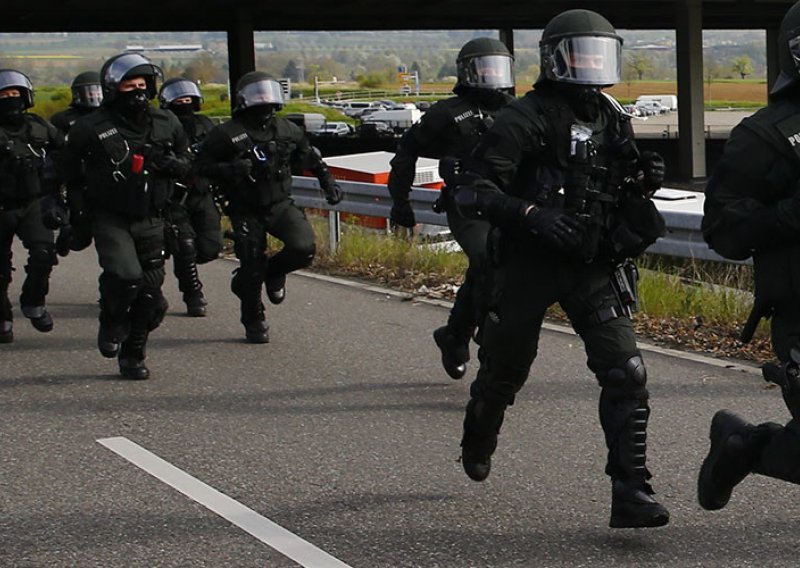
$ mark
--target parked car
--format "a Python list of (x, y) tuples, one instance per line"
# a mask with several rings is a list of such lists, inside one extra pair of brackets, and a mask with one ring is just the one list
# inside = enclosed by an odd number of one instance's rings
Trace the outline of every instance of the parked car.
[(376, 121), (372, 121), (368, 122), (365, 122), (356, 128), (356, 132), (360, 137), (364, 138), (387, 137), (394, 136), (394, 130), (391, 126), (384, 122)]
[(311, 133), (317, 136), (330, 137), (341, 137), (348, 136), (354, 132), (353, 127), (347, 123), (338, 121), (326, 122), (321, 128)]

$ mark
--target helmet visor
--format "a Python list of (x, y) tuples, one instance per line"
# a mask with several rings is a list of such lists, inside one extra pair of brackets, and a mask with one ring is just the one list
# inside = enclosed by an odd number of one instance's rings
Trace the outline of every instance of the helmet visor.
[(86, 85), (80, 85), (72, 88), (73, 102), (74, 105), (92, 108), (100, 107), (103, 99), (103, 95), (101, 87), (99, 84), (88, 84)]
[(622, 45), (618, 38), (597, 36), (574, 36), (561, 39), (553, 49), (552, 60), (551, 78), (557, 81), (576, 84), (597, 86), (612, 85), (619, 82), (621, 74), (621, 53)]
[(198, 87), (193, 81), (183, 80), (165, 84), (162, 88), (159, 98), (162, 103), (167, 105), (178, 99), (186, 97), (190, 97), (198, 99), (202, 101), (202, 95)]
[(33, 91), (33, 86), (27, 77), (22, 73), (12, 70), (4, 70), (0, 72), (0, 90), (3, 90), (15, 87), (25, 89), (32, 93)]
[(123, 55), (117, 58), (110, 63), (105, 71), (103, 78), (103, 82), (107, 85), (117, 87), (122, 82), (126, 75), (136, 68), (137, 75), (149, 75), (159, 79), (162, 75), (161, 69), (156, 66), (151, 64), (149, 60), (138, 54), (132, 53)]
[(793, 60), (796, 67), (800, 68), (800, 35), (791, 38), (788, 42), (789, 50)]
[(490, 89), (501, 89), (514, 87), (514, 81), (511, 57), (503, 55), (486, 55), (467, 59), (459, 63), (463, 66), (463, 81), (466, 86)]
[(238, 92), (238, 106), (242, 109), (265, 104), (284, 105), (282, 86), (277, 81), (271, 80), (262, 80), (245, 86)]

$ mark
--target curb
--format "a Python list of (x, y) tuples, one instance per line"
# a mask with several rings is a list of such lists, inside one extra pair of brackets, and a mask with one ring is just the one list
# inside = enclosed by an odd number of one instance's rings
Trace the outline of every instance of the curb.
[[(380, 286), (302, 270), (292, 273), (308, 278), (374, 293), (390, 296), (405, 301), (415, 301), (419, 303), (450, 309), (454, 303), (448, 301), (421, 297), (410, 293), (394, 290)], [(744, 361), (719, 359), (704, 355), (697, 354), (659, 346), (645, 342), (637, 341), (637, 345), (641, 351), (655, 353), (687, 361), (695, 362), (719, 368), (761, 376), (761, 371), (759, 367)], [(546, 330), (575, 336), (575, 332), (568, 326), (545, 322), (542, 327)]]

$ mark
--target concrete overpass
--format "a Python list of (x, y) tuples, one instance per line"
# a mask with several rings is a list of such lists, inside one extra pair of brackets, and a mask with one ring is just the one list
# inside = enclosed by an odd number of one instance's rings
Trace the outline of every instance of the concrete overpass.
[(255, 68), (254, 31), (321, 30), (478, 29), (497, 28), (502, 40), (513, 50), (513, 29), (540, 29), (555, 15), (569, 8), (588, 8), (603, 13), (618, 29), (672, 29), (676, 31), (680, 139), (677, 171), (686, 181), (706, 177), (705, 143), (703, 128), (703, 76), (702, 33), (704, 29), (766, 29), (769, 84), (777, 75), (777, 55), (774, 48), (780, 21), (793, 0), (546, 0), (533, 3), (528, 0), (503, 0), (489, 4), (481, 0), (406, 0), (400, 3), (375, 0), (301, 0), (294, 2), (277, 2), (270, 0), (165, 0), (154, 6), (128, 0), (41, 0), (35, 4), (13, 3), (4, 7), (4, 16), (0, 21), (0, 32), (182, 31), (225, 30), (228, 36), (230, 78), (232, 84), (243, 74)]

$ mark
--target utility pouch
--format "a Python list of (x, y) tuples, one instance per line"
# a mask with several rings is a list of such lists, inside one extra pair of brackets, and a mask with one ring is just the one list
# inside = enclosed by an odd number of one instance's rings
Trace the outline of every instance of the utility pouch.
[(630, 318), (638, 309), (638, 285), (639, 275), (637, 267), (633, 262), (628, 260), (617, 265), (613, 270), (611, 282), (618, 303), (624, 314)]

